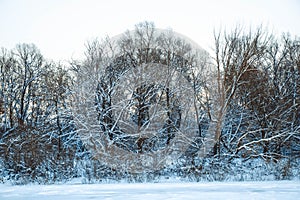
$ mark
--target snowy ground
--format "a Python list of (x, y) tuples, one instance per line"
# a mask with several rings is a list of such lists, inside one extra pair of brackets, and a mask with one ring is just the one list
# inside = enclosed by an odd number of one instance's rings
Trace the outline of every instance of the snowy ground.
[(74, 200), (96, 199), (107, 200), (113, 200), (120, 199), (124, 200), (128, 199), (145, 200), (149, 199), (153, 200), (178, 199), (261, 199), (294, 199), (300, 199), (300, 181), (274, 181), (270, 182), (212, 182), (190, 183), (166, 183), (114, 184), (76, 184), (54, 185), (32, 185), (20, 186), (0, 185), (0, 200), (14, 200), (18, 199), (27, 200), (25, 199), (35, 200), (39, 199), (44, 200), (65, 200), (69, 199)]

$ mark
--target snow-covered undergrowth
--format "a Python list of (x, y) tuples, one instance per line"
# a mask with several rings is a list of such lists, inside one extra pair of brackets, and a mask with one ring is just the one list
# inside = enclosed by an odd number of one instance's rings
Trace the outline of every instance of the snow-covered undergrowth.
[(12, 175), (7, 171), (0, 169), (0, 182), (7, 183), (14, 185), (35, 184), (63, 184), (68, 182), (74, 180), (81, 184), (100, 183), (149, 183), (181, 181), (188, 182), (194, 182), (229, 181), (265, 181), (288, 180), (300, 180), (300, 160), (294, 159), (295, 160), (282, 159), (276, 162), (267, 162), (261, 159), (251, 159), (246, 161), (242, 159), (206, 158), (207, 159), (195, 160), (191, 163), (185, 159), (181, 162), (177, 162), (158, 171), (147, 172), (135, 174), (127, 171), (117, 170), (106, 167), (105, 164), (95, 161), (87, 160), (79, 162), (75, 165), (74, 169), (70, 169), (70, 172), (66, 175), (63, 170), (61, 173), (57, 172), (51, 175), (51, 171), (45, 172), (46, 176), (47, 177), (39, 176), (31, 180), (29, 175)]

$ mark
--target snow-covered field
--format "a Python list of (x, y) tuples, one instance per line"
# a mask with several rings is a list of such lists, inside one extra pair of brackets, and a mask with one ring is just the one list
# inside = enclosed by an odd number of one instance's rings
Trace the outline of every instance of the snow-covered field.
[(257, 199), (294, 199), (300, 199), (300, 181), (273, 181), (269, 182), (212, 182), (190, 183), (147, 183), (125, 184), (76, 184), (54, 185), (30, 185), (22, 186), (0, 185), (0, 199), (4, 200), (8, 199), (13, 200), (20, 199), (24, 200), (28, 199), (33, 200), (65, 200), (69, 199), (73, 200), (102, 199), (112, 200), (119, 199), (125, 200), (128, 199), (145, 200), (149, 199), (153, 200), (178, 199)]

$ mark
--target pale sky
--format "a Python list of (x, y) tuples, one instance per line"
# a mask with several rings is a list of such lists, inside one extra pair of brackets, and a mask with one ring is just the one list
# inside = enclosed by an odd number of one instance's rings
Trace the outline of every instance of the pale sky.
[(241, 24), (246, 27), (256, 27), (262, 24), (267, 27), (272, 32), (279, 35), (284, 32), (288, 32), (293, 36), (300, 36), (300, 0), (205, 0), (137, 0), (0, 0), (0, 47), (11, 49), (18, 43), (34, 43), (41, 51), (46, 58), (57, 61), (61, 60), (80, 59), (83, 57), (84, 47), (85, 41), (97, 38), (101, 39), (107, 36), (113, 37), (125, 31), (134, 29), (134, 25), (145, 20), (154, 22), (157, 28), (170, 28), (188, 37), (205, 49), (211, 49), (213, 46), (213, 30), (221, 27), (230, 29), (237, 24)]

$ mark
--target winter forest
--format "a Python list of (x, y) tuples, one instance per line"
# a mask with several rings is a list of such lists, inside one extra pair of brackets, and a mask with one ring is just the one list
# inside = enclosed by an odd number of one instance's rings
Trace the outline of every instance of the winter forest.
[(14, 49), (1, 49), (0, 58), (0, 182), (10, 182), (14, 184), (40, 183), (47, 184), (62, 182), (78, 178), (84, 183), (94, 183), (115, 181), (138, 182), (154, 182), (162, 179), (177, 178), (190, 181), (209, 181), (282, 180), (300, 178), (300, 39), (287, 34), (275, 35), (262, 27), (249, 30), (239, 26), (229, 31), (215, 31), (213, 51), (209, 53), (187, 38), (171, 30), (156, 29), (152, 22), (143, 22), (136, 25), (134, 30), (125, 32), (117, 37), (88, 41), (85, 46), (85, 58), (81, 60), (71, 60), (67, 64), (46, 60), (34, 44), (17, 44)]

